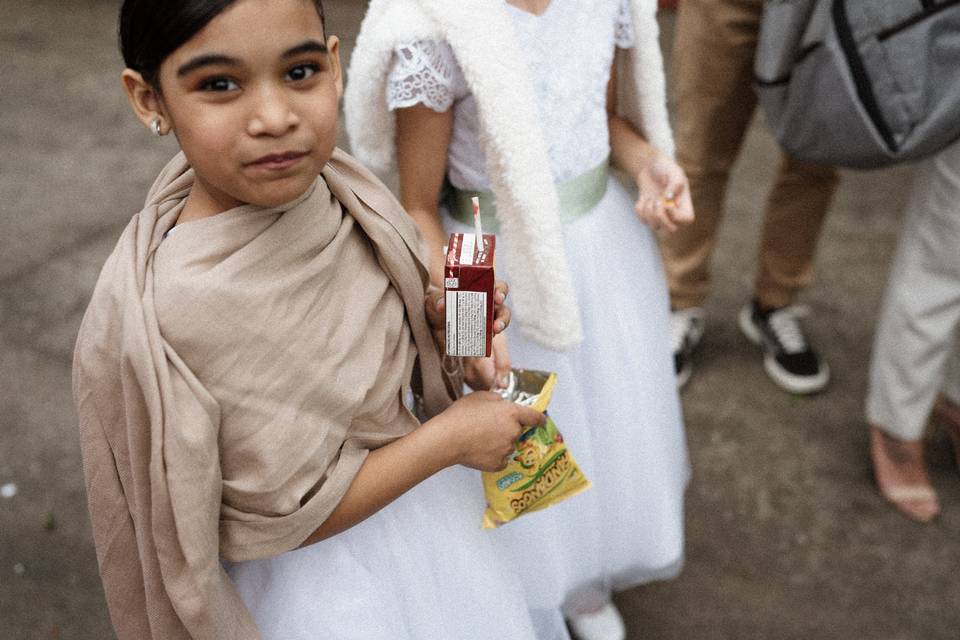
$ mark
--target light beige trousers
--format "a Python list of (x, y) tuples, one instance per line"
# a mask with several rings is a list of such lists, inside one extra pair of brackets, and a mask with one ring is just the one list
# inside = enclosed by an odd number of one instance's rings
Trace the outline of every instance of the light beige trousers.
[(955, 404), (960, 404), (960, 142), (918, 165), (901, 233), (880, 311), (871, 361), (866, 409), (867, 420), (900, 439), (914, 441), (921, 438), (937, 394), (942, 393)]

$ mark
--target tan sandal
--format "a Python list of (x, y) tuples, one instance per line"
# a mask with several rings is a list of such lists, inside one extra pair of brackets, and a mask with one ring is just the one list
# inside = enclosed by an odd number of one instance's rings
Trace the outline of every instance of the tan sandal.
[[(929, 480), (924, 463), (922, 442), (905, 442), (891, 436), (875, 425), (870, 425), (870, 453), (873, 464), (875, 481), (883, 497), (892, 504), (904, 515), (912, 520), (923, 523), (930, 522), (940, 514), (939, 499)], [(896, 477), (906, 474), (915, 476), (911, 482), (897, 482)], [(910, 467), (918, 464), (920, 469)]]

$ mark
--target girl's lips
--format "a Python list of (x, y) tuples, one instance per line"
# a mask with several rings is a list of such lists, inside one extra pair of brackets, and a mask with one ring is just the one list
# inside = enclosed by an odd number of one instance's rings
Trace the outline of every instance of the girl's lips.
[(248, 164), (251, 167), (277, 171), (287, 169), (291, 167), (308, 155), (307, 152), (286, 152), (286, 153), (266, 155)]

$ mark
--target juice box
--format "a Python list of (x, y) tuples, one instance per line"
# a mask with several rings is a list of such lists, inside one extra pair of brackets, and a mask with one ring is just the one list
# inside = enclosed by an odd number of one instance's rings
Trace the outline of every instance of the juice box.
[(446, 354), (452, 356), (490, 357), (491, 343), (493, 332), (494, 304), (494, 268), (495, 236), (485, 233), (479, 240), (475, 233), (453, 233), (450, 237), (446, 253), (444, 280), (446, 309)]

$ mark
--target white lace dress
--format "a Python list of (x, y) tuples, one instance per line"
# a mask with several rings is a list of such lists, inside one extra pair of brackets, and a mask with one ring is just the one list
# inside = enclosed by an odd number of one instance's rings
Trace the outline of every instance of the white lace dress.
[[(608, 600), (610, 591), (676, 575), (683, 560), (683, 496), (690, 472), (669, 344), (668, 299), (660, 258), (652, 232), (635, 217), (633, 197), (611, 176), (606, 194), (592, 211), (564, 224), (565, 245), (580, 305), (586, 341), (572, 353), (551, 352), (509, 331), (511, 354), (515, 366), (556, 371), (560, 380), (549, 409), (594, 488), (555, 507), (523, 517), (490, 534), (523, 570), (536, 605), (546, 610), (560, 606), (567, 615)], [(536, 16), (510, 6), (510, 13), (533, 80), (555, 180), (564, 182), (599, 165), (610, 153), (606, 109), (606, 91), (615, 47), (632, 47), (629, 5), (625, 0), (553, 0), (543, 15)], [(387, 88), (388, 107), (395, 109), (422, 103), (437, 111), (454, 110), (454, 128), (448, 156), (448, 179), (456, 188), (489, 189), (476, 103), (451, 49), (445, 42), (420, 41), (396, 48)], [(447, 230), (471, 231), (442, 211)], [(510, 264), (499, 260), (498, 278), (510, 281)], [(559, 619), (555, 631), (564, 634)]]

